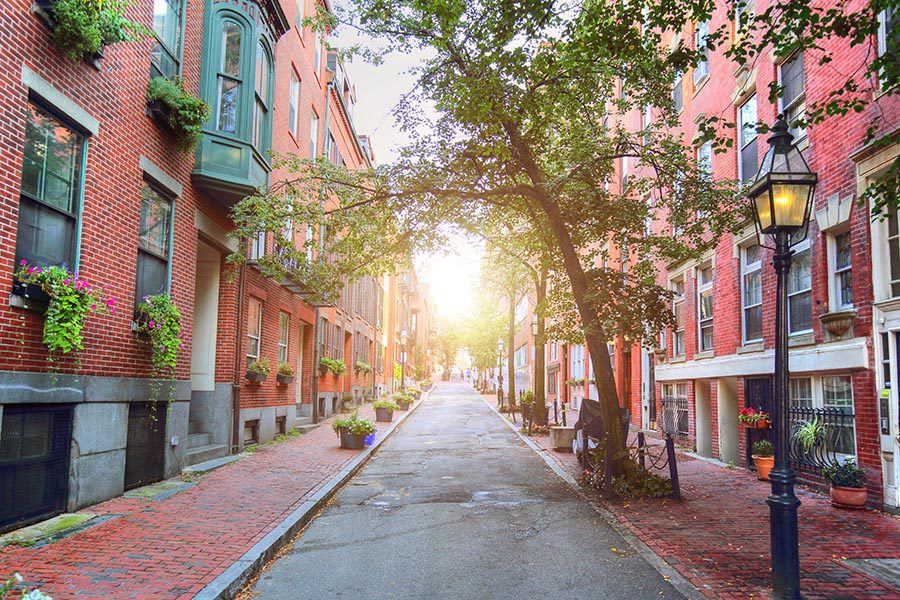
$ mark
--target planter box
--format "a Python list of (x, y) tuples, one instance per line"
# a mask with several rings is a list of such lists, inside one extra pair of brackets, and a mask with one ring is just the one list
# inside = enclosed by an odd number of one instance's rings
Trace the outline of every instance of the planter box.
[(398, 402), (398, 404), (400, 408), (400, 410), (405, 411), (409, 410), (410, 404), (412, 403), (406, 402)]
[(258, 383), (263, 382), (267, 378), (266, 374), (247, 372), (245, 376), (247, 380), (254, 383)]
[(340, 428), (340, 447), (347, 449), (362, 449), (365, 444), (365, 440), (367, 436), (361, 435), (353, 435), (345, 428)]
[(287, 385), (293, 383), (296, 377), (292, 375), (290, 376), (281, 374), (277, 374), (276, 379), (279, 384)]
[(39, 285), (33, 284), (24, 284), (19, 282), (15, 282), (11, 291), (11, 305), (42, 313), (46, 312), (50, 298)]
[(571, 452), (574, 439), (575, 439), (575, 430), (574, 426), (550, 426), (550, 442), (552, 447), (560, 451)]
[(169, 122), (170, 108), (160, 100), (155, 100), (147, 102), (147, 114), (155, 121), (166, 129), (170, 130)]
[(382, 408), (380, 407), (375, 409), (377, 422), (391, 422), (393, 418), (393, 410), (386, 408)]

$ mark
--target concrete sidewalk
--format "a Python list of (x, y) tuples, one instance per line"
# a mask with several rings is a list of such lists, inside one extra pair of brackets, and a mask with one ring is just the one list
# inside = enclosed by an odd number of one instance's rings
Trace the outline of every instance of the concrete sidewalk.
[[(188, 599), (203, 591), (203, 596), (214, 597), (229, 584), (226, 580), (254, 567), (248, 559), (288, 521), (295, 520), (311, 500), (324, 501), (349, 476), (348, 467), (360, 466), (367, 451), (341, 450), (329, 419), (310, 433), (265, 446), (234, 463), (205, 474), (188, 488), (162, 500), (121, 496), (82, 511), (113, 518), (52, 543), (31, 547), (8, 546), (0, 548), (0, 581), (15, 572), (22, 574), (28, 587), (38, 587), (55, 599)], [(392, 431), (390, 424), (379, 423), (376, 446)], [(363, 405), (358, 414), (374, 419), (372, 405)], [(395, 413), (395, 423), (407, 413)]]
[[(683, 500), (678, 502), (669, 499), (602, 502), (616, 520), (708, 597), (741, 599), (770, 597), (769, 510), (764, 498), (771, 492), (769, 483), (758, 480), (755, 473), (743, 468), (731, 468), (678, 451), (678, 467)], [(801, 587), (804, 598), (900, 598), (900, 518), (873, 510), (851, 511), (832, 507), (827, 496), (799, 488), (796, 493), (802, 502), (799, 513), (799, 527), (802, 578)], [(577, 479), (581, 476), (581, 468), (573, 453), (558, 452), (550, 447), (548, 436), (531, 436), (532, 440), (567, 472)], [(486, 402), (496, 404), (496, 397), (482, 396)], [(599, 498), (591, 489), (590, 495)]]

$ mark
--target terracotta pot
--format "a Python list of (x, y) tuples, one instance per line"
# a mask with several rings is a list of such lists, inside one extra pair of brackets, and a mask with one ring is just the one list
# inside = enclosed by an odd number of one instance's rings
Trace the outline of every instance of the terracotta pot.
[(774, 465), (774, 457), (772, 456), (766, 457), (754, 455), (752, 457), (757, 469), (758, 478), (763, 481), (769, 481), (769, 473)]
[(851, 509), (859, 509), (864, 508), (867, 498), (867, 488), (853, 488), (837, 486), (832, 485), (830, 489), (830, 495), (832, 504), (837, 507)]

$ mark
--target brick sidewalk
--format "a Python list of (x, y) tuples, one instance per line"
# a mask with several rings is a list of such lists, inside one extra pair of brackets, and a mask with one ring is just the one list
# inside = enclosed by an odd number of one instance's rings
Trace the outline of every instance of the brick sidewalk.
[[(742, 468), (729, 469), (678, 451), (678, 471), (684, 501), (658, 500), (615, 501), (604, 504), (622, 524), (708, 597), (734, 599), (770, 597), (769, 510), (765, 500), (771, 485), (757, 479), (754, 473)], [(827, 496), (797, 488), (797, 494), (802, 502), (799, 512), (799, 535), (801, 543), (801, 589), (805, 598), (900, 598), (900, 590), (860, 572), (845, 561), (855, 559), (900, 559), (900, 519), (877, 511), (849, 511), (832, 507)], [(532, 436), (558, 463), (577, 478), (581, 468), (574, 455), (550, 449), (548, 436)]]
[[(195, 485), (165, 500), (157, 501), (119, 497), (88, 508), (87, 512), (118, 516), (114, 519), (42, 547), (0, 547), (0, 582), (15, 571), (21, 573), (30, 587), (37, 587), (57, 600), (71, 599), (88, 600), (190, 598), (240, 557), (359, 454), (356, 450), (342, 450), (328, 420), (310, 433), (278, 443), (260, 447), (255, 453), (203, 476)], [(374, 419), (372, 405), (363, 405), (358, 414)], [(383, 436), (388, 424), (380, 423), (378, 435)]]

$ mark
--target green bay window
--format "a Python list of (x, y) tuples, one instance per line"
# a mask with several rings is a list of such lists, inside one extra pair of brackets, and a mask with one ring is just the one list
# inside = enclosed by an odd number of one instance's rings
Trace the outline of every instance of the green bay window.
[(267, 184), (271, 167), (268, 155), (271, 144), (272, 115), (274, 92), (274, 44), (287, 26), (277, 2), (266, 1), (233, 3), (207, 0), (205, 13), (202, 72), (200, 85), (201, 95), (212, 107), (212, 116), (201, 137), (193, 177), (196, 183), (216, 201), (229, 207), (259, 187)]
[(16, 247), (16, 262), (23, 260), (40, 265), (65, 265), (76, 268), (76, 252), (81, 201), (83, 189), (83, 173), (86, 138), (34, 103), (28, 103)]
[(151, 51), (151, 78), (162, 77), (170, 79), (180, 73), (183, 15), (183, 0), (154, 0), (153, 7), (153, 30), (155, 38)]

